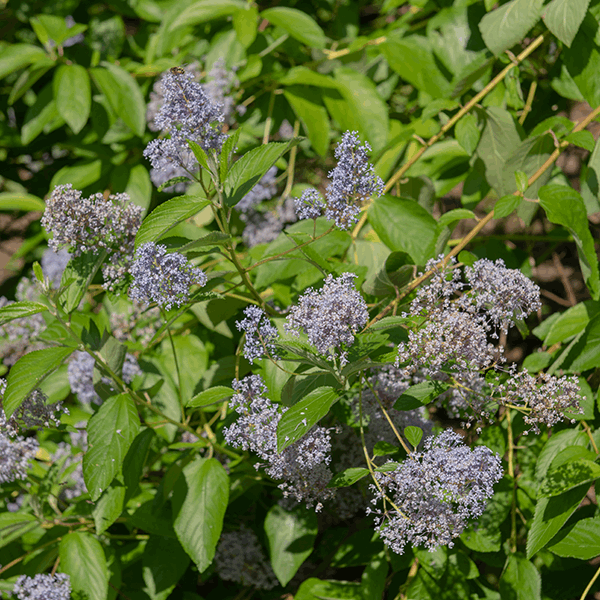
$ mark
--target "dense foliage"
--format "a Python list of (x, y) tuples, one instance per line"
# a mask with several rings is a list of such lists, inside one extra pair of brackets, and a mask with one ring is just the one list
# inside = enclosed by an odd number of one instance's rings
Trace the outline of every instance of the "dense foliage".
[(600, 151), (594, 122), (600, 114), (600, 0), (584, 0), (287, 0), (286, 5), (227, 0), (111, 0), (100, 2), (9, 0), (2, 10), (0, 52), (0, 223), (17, 242), (0, 285), (0, 593), (20, 599), (159, 600), (227, 599), (449, 599), (584, 600), (600, 590), (600, 517), (596, 496), (600, 479), (600, 278), (595, 242), (600, 204)]

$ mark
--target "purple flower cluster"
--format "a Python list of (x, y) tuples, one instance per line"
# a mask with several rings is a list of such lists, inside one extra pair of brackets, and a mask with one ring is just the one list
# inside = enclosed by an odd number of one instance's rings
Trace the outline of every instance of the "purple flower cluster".
[(64, 248), (57, 252), (53, 251), (50, 247), (44, 253), (41, 259), (41, 265), (43, 273), (48, 279), (52, 288), (57, 289), (60, 285), (62, 275), (71, 257), (68, 251)]
[(198, 164), (189, 149), (188, 140), (196, 142), (206, 151), (219, 151), (226, 137), (215, 124), (221, 124), (224, 119), (222, 105), (213, 103), (200, 84), (195, 81), (193, 74), (170, 69), (161, 79), (164, 102), (154, 119), (154, 127), (170, 137), (152, 140), (142, 154), (151, 162), (153, 168), (159, 172), (166, 170), (172, 172), (173, 165), (177, 165), (185, 173), (191, 174)]
[(251, 210), (240, 215), (245, 224), (245, 226), (242, 237), (247, 247), (251, 248), (259, 244), (268, 243), (276, 239), (282, 230), (284, 225), (295, 222), (297, 218), (294, 208), (294, 200), (290, 197), (284, 201), (283, 205), (267, 209), (263, 211), (259, 210)]
[(196, 284), (202, 287), (207, 284), (207, 276), (202, 270), (191, 265), (184, 255), (176, 252), (167, 254), (166, 246), (150, 242), (144, 244), (137, 249), (134, 261), (130, 269), (133, 280), (129, 290), (129, 295), (132, 300), (145, 304), (155, 302), (158, 306), (169, 310), (173, 305), (180, 306), (186, 303), (189, 298), (190, 285)]
[(56, 252), (63, 246), (71, 247), (73, 258), (87, 252), (96, 254), (106, 250), (109, 258), (102, 268), (105, 284), (109, 290), (125, 276), (133, 253), (135, 237), (141, 224), (143, 208), (131, 203), (128, 194), (109, 195), (108, 199), (101, 194), (95, 194), (87, 198), (82, 198), (82, 192), (73, 189), (71, 184), (56, 186), (46, 204), (46, 208), (41, 221), (43, 227), (54, 236), (49, 242), (50, 248)]
[(533, 376), (525, 369), (518, 373), (511, 373), (507, 381), (496, 388), (495, 393), (499, 395), (501, 404), (519, 409), (523, 414), (524, 422), (532, 426), (533, 432), (539, 432), (539, 423), (551, 426), (562, 421), (564, 417), (564, 412), (579, 413), (584, 412), (580, 406), (581, 392), (576, 376), (568, 377), (558, 377), (544, 373)]
[(245, 333), (244, 357), (252, 363), (256, 359), (268, 355), (277, 360), (276, 350), (273, 342), (278, 339), (279, 335), (276, 327), (272, 324), (264, 311), (257, 306), (251, 305), (244, 309), (245, 318), (240, 321), (236, 321), (237, 329)]
[(453, 547), (453, 540), (461, 534), (470, 520), (479, 518), (493, 494), (493, 486), (502, 478), (501, 457), (483, 445), (471, 449), (463, 444), (461, 437), (450, 429), (440, 434), (426, 439), (423, 452), (414, 452), (394, 471), (374, 473), (379, 486), (372, 485), (371, 489), (374, 494), (373, 506), (386, 497), (393, 501), (394, 507), (384, 512), (379, 509), (369, 509), (376, 515), (375, 521), (384, 542), (392, 551), (402, 554), (407, 543), (432, 550), (439, 546)]
[(110, 323), (113, 336), (119, 341), (124, 342), (128, 340), (134, 340), (146, 347), (160, 328), (160, 309), (156, 307), (149, 308), (138, 303), (134, 302), (119, 310), (112, 310), (110, 313)]
[(263, 201), (271, 199), (277, 192), (277, 167), (273, 165), (258, 182), (237, 204), (235, 208), (242, 213), (246, 213), (254, 211), (255, 207)]
[(351, 346), (354, 341), (354, 334), (367, 323), (368, 317), (367, 305), (355, 287), (354, 280), (358, 275), (352, 273), (344, 273), (336, 279), (331, 275), (327, 276), (321, 289), (317, 290), (310, 288), (300, 297), (297, 305), (291, 308), (285, 326), (286, 330), (297, 336), (301, 330), (307, 335), (310, 342), (320, 354), (332, 360), (339, 356), (341, 367), (347, 363), (347, 352), (344, 348)]
[[(299, 502), (304, 501), (309, 507), (317, 502), (316, 511), (320, 510), (322, 501), (332, 497), (334, 492), (326, 487), (332, 475), (328, 466), (330, 462), (331, 443), (328, 431), (321, 427), (314, 427), (301, 439), (287, 447), (280, 454), (277, 450), (277, 425), (288, 407), (281, 407), (266, 398), (267, 389), (261, 377), (257, 375), (251, 375), (240, 381), (233, 381), (232, 386), (236, 393), (231, 400), (229, 406), (237, 412), (239, 416), (230, 427), (224, 428), (223, 432), (226, 442), (230, 445), (254, 452), (262, 460), (266, 462), (266, 473), (275, 480), (284, 480), (278, 487), (284, 491), (284, 497), (293, 497)], [(262, 465), (256, 464), (257, 469)]]
[(326, 207), (316, 192), (308, 190), (297, 202), (298, 218), (318, 218), (324, 206), (326, 219), (334, 222), (337, 227), (343, 230), (348, 230), (357, 221), (361, 203), (373, 196), (380, 197), (384, 189), (384, 182), (375, 174), (373, 165), (369, 162), (368, 155), (371, 149), (367, 142), (361, 146), (358, 132), (346, 131), (334, 152), (335, 156), (338, 160), (338, 164), (328, 175), (331, 181), (326, 190)]
[(230, 581), (257, 589), (269, 590), (279, 585), (270, 564), (267, 559), (256, 535), (252, 530), (242, 526), (239, 530), (223, 533), (219, 541), (214, 558), (215, 568), (220, 578), (225, 581)]
[(22, 574), (16, 581), (12, 593), (16, 596), (17, 600), (70, 600), (71, 596), (71, 587), (69, 575), (60, 573), (55, 575), (41, 574), (37, 574), (32, 578)]
[(235, 74), (236, 68), (228, 69), (225, 62), (224, 58), (220, 57), (214, 62), (212, 67), (208, 73), (207, 80), (203, 87), (210, 99), (213, 103), (222, 107), (223, 116), (225, 123), (230, 123), (235, 109), (242, 116), (247, 109), (243, 106), (235, 106), (235, 99), (232, 95), (232, 89), (240, 85)]

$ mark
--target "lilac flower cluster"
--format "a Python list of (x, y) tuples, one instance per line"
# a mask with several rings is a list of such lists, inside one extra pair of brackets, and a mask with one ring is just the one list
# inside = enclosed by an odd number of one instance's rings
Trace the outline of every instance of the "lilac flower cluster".
[[(373, 196), (380, 197), (384, 189), (384, 182), (375, 174), (373, 165), (368, 161), (368, 153), (371, 149), (367, 142), (361, 146), (358, 132), (346, 131), (334, 152), (335, 156), (338, 160), (338, 164), (328, 175), (331, 181), (326, 190), (325, 194), (326, 198), (325, 215), (328, 220), (334, 221), (336, 226), (343, 230), (347, 230), (357, 221), (361, 203)], [(324, 204), (317, 196), (315, 192), (308, 190), (297, 202), (298, 218), (317, 218), (323, 208)]]
[(516, 408), (522, 412), (525, 423), (531, 426), (534, 432), (539, 432), (539, 424), (543, 423), (549, 427), (563, 420), (565, 412), (578, 413), (584, 412), (580, 406), (581, 392), (576, 376), (568, 377), (558, 377), (544, 373), (533, 376), (526, 369), (517, 373), (512, 372), (506, 382), (498, 386), (494, 392), (500, 396), (500, 403), (506, 406)]
[(192, 266), (182, 254), (176, 252), (168, 254), (166, 246), (150, 242), (144, 244), (137, 249), (134, 262), (129, 270), (134, 280), (129, 290), (129, 295), (132, 300), (147, 304), (155, 301), (158, 306), (169, 310), (173, 305), (180, 306), (186, 303), (189, 297), (190, 286), (196, 284), (202, 287), (207, 283), (207, 275), (200, 269)]
[(112, 334), (118, 341), (134, 340), (146, 347), (160, 328), (160, 309), (157, 307), (148, 308), (138, 303), (133, 302), (123, 309), (111, 311), (109, 318)]
[(213, 103), (200, 84), (195, 81), (193, 75), (180, 70), (170, 70), (161, 78), (164, 101), (154, 120), (154, 127), (170, 137), (152, 140), (145, 149), (143, 154), (157, 171), (172, 170), (173, 163), (189, 174), (196, 168), (197, 163), (189, 149), (188, 140), (196, 142), (206, 151), (219, 151), (226, 137), (215, 124), (221, 124), (224, 119), (222, 105)]
[(69, 575), (60, 573), (55, 575), (41, 574), (37, 574), (32, 578), (22, 574), (16, 581), (12, 593), (16, 596), (17, 600), (70, 600), (71, 596), (71, 587)]
[(347, 352), (344, 348), (351, 346), (354, 341), (354, 334), (367, 323), (368, 317), (367, 305), (355, 287), (354, 280), (358, 275), (352, 273), (344, 273), (339, 277), (334, 279), (332, 275), (327, 276), (321, 289), (317, 291), (309, 287), (299, 299), (298, 304), (290, 309), (284, 329), (297, 336), (301, 330), (308, 336), (308, 340), (320, 354), (332, 360), (339, 357), (341, 367), (347, 363)]
[(252, 363), (256, 359), (268, 355), (277, 360), (276, 350), (273, 342), (279, 338), (277, 329), (270, 321), (265, 312), (257, 306), (251, 305), (244, 309), (245, 318), (240, 321), (236, 321), (236, 325), (239, 331), (245, 332), (244, 357)]
[(220, 57), (214, 63), (211, 69), (208, 73), (207, 81), (203, 86), (205, 91), (213, 103), (222, 107), (224, 122), (230, 123), (235, 109), (242, 116), (247, 109), (243, 106), (235, 106), (235, 99), (232, 95), (232, 89), (239, 86), (239, 82), (235, 76), (236, 68), (228, 69), (225, 62), (224, 58)]
[(259, 244), (269, 243), (276, 239), (286, 224), (292, 223), (297, 220), (293, 198), (288, 197), (281, 206), (277, 206), (271, 209), (267, 209), (263, 211), (255, 210), (251, 210), (240, 215), (245, 224), (245, 226), (242, 237), (247, 247), (251, 248)]
[(281, 407), (273, 403), (265, 396), (267, 389), (262, 378), (257, 375), (250, 375), (242, 380), (233, 382), (232, 386), (236, 393), (228, 404), (240, 415), (230, 427), (224, 428), (223, 432), (226, 442), (230, 445), (254, 452), (266, 463), (266, 473), (275, 480), (284, 480), (278, 487), (284, 491), (284, 497), (293, 497), (299, 502), (304, 501), (309, 507), (317, 502), (316, 511), (320, 510), (322, 501), (332, 497), (334, 492), (326, 487), (332, 475), (329, 469), (331, 445), (330, 436), (327, 430), (321, 427), (314, 427), (301, 439), (287, 447), (281, 453), (277, 453), (277, 425), (288, 407)]
[(371, 489), (374, 494), (373, 506), (388, 497), (395, 506), (385, 512), (379, 509), (369, 509), (376, 515), (375, 520), (384, 543), (394, 552), (402, 554), (407, 543), (432, 550), (439, 546), (453, 547), (453, 540), (461, 534), (470, 520), (480, 517), (493, 493), (493, 485), (501, 479), (503, 473), (500, 456), (483, 445), (471, 449), (463, 444), (461, 437), (450, 429), (440, 434), (426, 439), (423, 452), (414, 452), (394, 471), (374, 473), (379, 486), (372, 485)]
[[(94, 370), (95, 362), (93, 357), (89, 353), (81, 351), (77, 351), (72, 354), (71, 359), (68, 365), (68, 378), (72, 393), (76, 394), (79, 400), (84, 406), (89, 407), (93, 404), (98, 405), (102, 402), (94, 387)], [(126, 353), (122, 371), (122, 379), (127, 384), (131, 383), (136, 375), (143, 374), (136, 359), (132, 354)], [(111, 380), (105, 377), (100, 380), (106, 384), (111, 385)]]
[(141, 224), (143, 208), (131, 203), (128, 194), (109, 195), (108, 199), (101, 194), (95, 194), (87, 198), (82, 198), (82, 192), (73, 189), (71, 184), (56, 186), (46, 204), (46, 208), (41, 221), (43, 227), (54, 236), (49, 242), (49, 247), (57, 253), (61, 246), (69, 246), (72, 250), (72, 256), (77, 257), (86, 252), (97, 254), (106, 250), (109, 258), (102, 267), (105, 284), (108, 289), (113, 289), (114, 285), (125, 276), (133, 253), (135, 237)]
[(239, 530), (223, 533), (219, 541), (214, 558), (214, 564), (219, 577), (225, 581), (230, 581), (258, 589), (270, 590), (278, 585), (276, 577), (262, 549), (255, 533), (243, 525)]

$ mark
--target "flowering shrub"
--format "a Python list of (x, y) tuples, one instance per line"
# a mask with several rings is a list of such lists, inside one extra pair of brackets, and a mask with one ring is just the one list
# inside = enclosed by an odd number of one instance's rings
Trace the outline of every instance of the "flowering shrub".
[[(8, 219), (28, 213), (22, 242), (0, 283), (0, 593), (9, 598), (51, 600), (331, 599), (586, 599), (599, 590), (600, 519), (595, 491), (600, 480), (598, 398), (600, 277), (593, 233), (600, 209), (598, 145), (588, 125), (600, 115), (595, 34), (600, 8), (587, 0), (431, 1), (260, 5), (243, 2), (20, 3), (9, 1), (0, 58), (4, 171), (0, 180), (0, 208)], [(579, 180), (554, 165), (564, 151), (583, 164)], [(590, 103), (578, 124), (565, 116), (573, 101)]]

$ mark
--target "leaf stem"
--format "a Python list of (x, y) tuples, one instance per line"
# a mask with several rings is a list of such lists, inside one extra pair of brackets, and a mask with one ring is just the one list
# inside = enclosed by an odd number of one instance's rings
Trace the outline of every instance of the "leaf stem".
[(512, 485), (511, 520), (510, 551), (514, 554), (517, 550), (516, 512), (516, 495), (514, 463), (514, 450), (515, 450), (512, 426), (511, 413), (510, 408), (507, 408), (506, 415), (507, 421), (508, 443), (508, 474), (512, 481)]
[(585, 600), (588, 593), (591, 588), (596, 580), (600, 575), (600, 567), (598, 567), (598, 568), (591, 580), (589, 582), (585, 589), (580, 598), (580, 600)]

